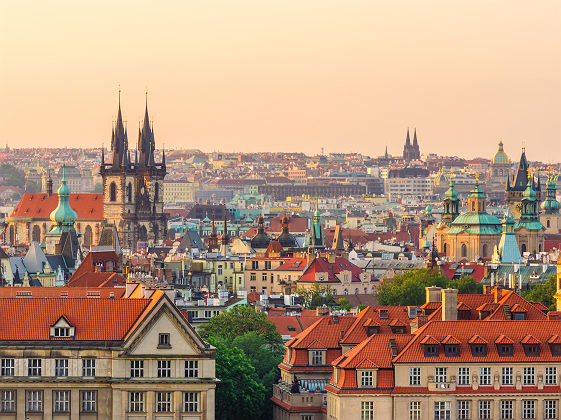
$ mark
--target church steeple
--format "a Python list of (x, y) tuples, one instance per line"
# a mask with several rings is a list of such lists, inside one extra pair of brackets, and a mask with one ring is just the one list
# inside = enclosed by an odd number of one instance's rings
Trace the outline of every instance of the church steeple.
[(150, 125), (149, 115), (147, 105), (147, 93), (146, 91), (145, 114), (142, 128), (139, 132), (138, 146), (139, 160), (139, 167), (151, 167), (155, 165), (154, 158), (154, 153), (155, 145), (153, 129)]
[(120, 99), (121, 91), (119, 88), (118, 110), (117, 119), (113, 128), (111, 145), (112, 151), (112, 169), (120, 169), (128, 164), (127, 155), (128, 144), (127, 131), (123, 123)]

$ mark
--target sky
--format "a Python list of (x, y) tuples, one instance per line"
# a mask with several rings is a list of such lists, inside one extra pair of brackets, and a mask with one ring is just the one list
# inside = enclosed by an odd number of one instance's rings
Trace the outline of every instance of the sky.
[(561, 2), (557, 0), (391, 0), (222, 0), (96, 1), (22, 0), (0, 2), (0, 143), (15, 147), (92, 147), (110, 144), (111, 125), (117, 111), (119, 85), (123, 115), (128, 124), (130, 147), (136, 145), (138, 125), (143, 116), (146, 90), (150, 115), (154, 123), (157, 147), (229, 151), (300, 151), (310, 154), (337, 152), (358, 152), (373, 156), (381, 155), (387, 145), (390, 154), (401, 155), (407, 128), (416, 128), (422, 153), (491, 158), (502, 138), (507, 155), (516, 161), (525, 143), (529, 160), (561, 161)]

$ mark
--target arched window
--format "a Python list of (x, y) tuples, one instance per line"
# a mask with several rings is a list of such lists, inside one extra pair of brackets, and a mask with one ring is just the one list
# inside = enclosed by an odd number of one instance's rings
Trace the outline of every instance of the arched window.
[(546, 222), (546, 224), (547, 228), (550, 228), (550, 222), (549, 218)]
[(464, 244), (462, 244), (461, 249), (461, 257), (467, 257), (467, 246)]
[(475, 211), (475, 202), (472, 202), (472, 206), (470, 207), (472, 207), (472, 211)]
[(444, 243), (443, 248), (443, 252), (446, 256), (447, 250), (447, 245), (448, 244)]
[(348, 295), (348, 289), (345, 288), (344, 291), (344, 295)]
[(525, 253), (527, 250), (526, 244), (522, 244), (521, 249), (522, 253)]
[(35, 242), (40, 243), (41, 241), (41, 236), (40, 227), (37, 225), (35, 225), (32, 230), (32, 241)]
[(484, 244), (482, 248), (482, 257), (485, 258), (488, 256), (488, 248), (487, 244)]
[(110, 185), (110, 200), (111, 202), (115, 202), (117, 197), (117, 188), (115, 182), (112, 182)]
[(159, 201), (159, 183), (157, 183), (155, 184), (154, 201), (157, 202)]
[(539, 249), (538, 247), (540, 254), (542, 251), (542, 246), (543, 245), (539, 244)]
[(11, 225), (9, 229), (9, 240), (11, 245), (15, 244), (15, 232), (14, 225)]
[(91, 226), (87, 225), (84, 232), (84, 245), (87, 246), (91, 246), (92, 244), (92, 242), (93, 234)]
[(147, 241), (147, 230), (145, 226), (141, 226), (138, 231), (138, 237), (139, 241), (143, 242)]
[(132, 183), (128, 182), (130, 183), (127, 186), (127, 199), (128, 203), (131, 203), (132, 201)]

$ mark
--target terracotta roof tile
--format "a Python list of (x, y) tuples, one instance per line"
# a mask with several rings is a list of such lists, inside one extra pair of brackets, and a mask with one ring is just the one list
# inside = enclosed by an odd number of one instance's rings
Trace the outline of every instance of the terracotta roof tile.
[[(53, 194), (50, 196), (44, 193), (25, 193), (9, 218), (20, 218), (49, 219), (50, 213), (58, 206), (58, 194)], [(103, 219), (103, 195), (100, 193), (70, 193), (70, 205), (76, 212), (78, 216), (78, 221), (83, 220), (99, 220)]]

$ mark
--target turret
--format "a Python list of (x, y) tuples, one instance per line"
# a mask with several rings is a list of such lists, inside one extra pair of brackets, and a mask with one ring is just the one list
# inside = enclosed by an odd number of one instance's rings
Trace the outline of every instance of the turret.
[(459, 201), (458, 194), (454, 187), (453, 178), (453, 173), (451, 170), (450, 177), (449, 189), (445, 193), (443, 202), (444, 212), (443, 210), (442, 222), (450, 225), (453, 221), (459, 214)]

